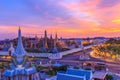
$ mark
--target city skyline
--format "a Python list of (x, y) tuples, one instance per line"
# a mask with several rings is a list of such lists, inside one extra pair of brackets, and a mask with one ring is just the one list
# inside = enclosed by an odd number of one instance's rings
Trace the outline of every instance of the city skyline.
[(94, 37), (100, 36), (107, 37), (119, 37), (120, 33), (120, 9), (119, 11), (120, 5), (120, 0), (93, 0), (95, 1), (87, 0), (60, 0), (62, 1), (54, 0), (39, 0), (35, 2), (34, 0), (4, 0), (0, 1), (0, 11), (1, 9), (0, 16), (0, 33), (1, 39), (9, 38), (13, 38), (13, 36), (17, 34), (18, 26), (21, 26), (22, 28), (22, 33), (25, 34), (40, 34), (44, 32), (44, 30), (48, 30), (48, 34), (54, 34), (57, 32), (59, 37), (75, 38)]

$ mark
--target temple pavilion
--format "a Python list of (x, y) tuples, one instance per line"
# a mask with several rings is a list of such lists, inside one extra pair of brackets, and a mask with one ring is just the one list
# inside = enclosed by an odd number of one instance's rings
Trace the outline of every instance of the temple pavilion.
[(21, 32), (20, 28), (19, 27), (18, 34), (18, 43), (16, 49), (12, 54), (12, 63), (9, 64), (9, 68), (6, 68), (3, 74), (4, 76), (4, 80), (40, 80), (39, 75), (39, 73), (37, 76), (37, 72), (35, 67), (30, 65), (29, 61), (28, 63), (27, 61), (27, 57), (26, 52), (24, 48), (22, 43)]

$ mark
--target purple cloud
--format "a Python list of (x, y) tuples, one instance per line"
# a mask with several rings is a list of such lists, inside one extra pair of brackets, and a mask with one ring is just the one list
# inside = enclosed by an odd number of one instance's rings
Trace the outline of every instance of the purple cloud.
[[(0, 25), (9, 25), (13, 26), (12, 25), (16, 26), (26, 24), (30, 24), (51, 25), (55, 25), (60, 23), (56, 21), (55, 22), (56, 18), (60, 18), (60, 19), (65, 21), (67, 19), (71, 17), (68, 15), (68, 11), (62, 6), (59, 3), (62, 1), (54, 0), (36, 0), (38, 1), (30, 0), (13, 0), (9, 1), (9, 2), (8, 4), (7, 0), (3, 0), (5, 1), (0, 1), (0, 9), (2, 10), (0, 14), (1, 18), (0, 19)], [(68, 0), (62, 0), (63, 2)]]
[(115, 6), (116, 4), (120, 4), (120, 0), (101, 0), (99, 6), (100, 8), (109, 7)]

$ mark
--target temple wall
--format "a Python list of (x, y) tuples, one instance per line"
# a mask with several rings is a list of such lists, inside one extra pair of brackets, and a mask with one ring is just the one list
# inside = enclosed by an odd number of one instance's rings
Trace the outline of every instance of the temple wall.
[[(58, 53), (27, 53), (27, 56), (40, 57), (42, 57), (52, 59), (61, 59), (63, 56), (75, 53), (76, 52), (78, 52), (82, 50), (81, 48), (76, 48), (71, 50), (70, 50)], [(9, 55), (9, 53), (7, 52), (0, 52), (0, 55)], [(92, 47), (93, 46), (86, 46), (88, 47), (84, 47), (84, 49), (88, 49)]]
[[(77, 48), (70, 50), (58, 53), (30, 53), (26, 54), (29, 56), (40, 57), (45, 57), (51, 59), (61, 59), (63, 56), (75, 53), (76, 52), (78, 52), (82, 50), (81, 48)], [(88, 49), (92, 47), (93, 46), (88, 46), (83, 49)]]
[(8, 56), (9, 54), (9, 52), (0, 51), (0, 55)]
[[(75, 53), (76, 52), (82, 51), (82, 48), (77, 48), (70, 50), (59, 53), (63, 56)], [(84, 47), (84, 49), (88, 49), (92, 47), (93, 46), (86, 46), (88, 47)]]

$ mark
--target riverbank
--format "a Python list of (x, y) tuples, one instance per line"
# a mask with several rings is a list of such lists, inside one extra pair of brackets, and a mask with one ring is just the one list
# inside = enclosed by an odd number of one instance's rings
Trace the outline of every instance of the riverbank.
[(120, 61), (118, 59), (117, 61), (112, 59), (105, 58), (98, 56), (94, 55), (94, 53), (92, 52), (90, 52), (90, 56), (94, 58), (100, 59), (100, 60), (108, 62), (116, 63), (120, 64)]

